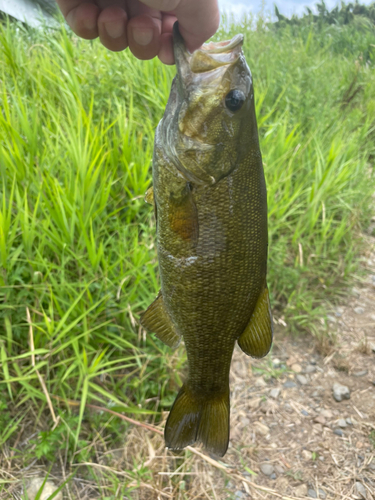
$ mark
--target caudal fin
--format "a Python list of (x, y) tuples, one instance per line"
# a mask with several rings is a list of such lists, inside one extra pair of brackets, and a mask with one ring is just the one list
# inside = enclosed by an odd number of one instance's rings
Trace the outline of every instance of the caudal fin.
[(174, 450), (179, 450), (198, 442), (202, 443), (205, 449), (220, 456), (224, 456), (228, 448), (229, 436), (229, 416), (230, 412), (229, 401), (229, 388), (224, 394), (222, 393), (213, 397), (197, 397), (184, 385), (180, 390), (178, 395), (170, 412), (165, 428), (165, 441), (168, 448)]

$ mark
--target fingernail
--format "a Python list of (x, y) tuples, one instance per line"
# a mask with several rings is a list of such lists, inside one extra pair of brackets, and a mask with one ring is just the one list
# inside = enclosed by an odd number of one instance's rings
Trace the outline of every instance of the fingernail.
[(116, 39), (121, 37), (124, 33), (124, 22), (119, 20), (115, 21), (109, 22), (106, 22), (104, 25), (108, 35), (113, 39)]
[(135, 42), (140, 45), (145, 46), (151, 43), (151, 42), (153, 38), (153, 30), (149, 28), (142, 29), (136, 28), (138, 29), (133, 29), (133, 37)]

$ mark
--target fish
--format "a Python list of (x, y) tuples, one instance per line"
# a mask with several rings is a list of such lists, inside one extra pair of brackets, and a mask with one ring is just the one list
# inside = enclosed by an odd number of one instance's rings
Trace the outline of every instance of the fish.
[(230, 421), (230, 399), (229, 376), (231, 361), (236, 342), (247, 355), (260, 359), (270, 351), (273, 337), (273, 323), (266, 277), (268, 244), (267, 225), (267, 194), (255, 112), (252, 76), (242, 49), (243, 37), (240, 33), (228, 41), (207, 43), (192, 53), (188, 52), (176, 23), (173, 29), (173, 42), (177, 73), (173, 81), (165, 112), (156, 130), (153, 159), (153, 184), (146, 194), (146, 201), (154, 205), (157, 231), (157, 249), (161, 286), (159, 294), (140, 319), (141, 325), (171, 348), (176, 348), (183, 338), (187, 355), (188, 375), (173, 404), (165, 426), (165, 445), (172, 450), (179, 450), (199, 442), (208, 452), (221, 457), (226, 453), (229, 441)]

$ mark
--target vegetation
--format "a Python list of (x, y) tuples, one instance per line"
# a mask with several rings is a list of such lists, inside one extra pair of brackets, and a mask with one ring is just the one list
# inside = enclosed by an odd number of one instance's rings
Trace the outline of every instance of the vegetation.
[[(0, 445), (13, 446), (12, 459), (26, 466), (35, 458), (48, 463), (63, 454), (65, 464), (95, 461), (95, 453), (121, 445), (129, 430), (127, 423), (109, 414), (94, 412), (88, 403), (130, 415), (139, 420), (157, 421), (173, 402), (184, 362), (183, 349), (174, 353), (139, 328), (138, 317), (154, 298), (159, 288), (155, 244), (155, 225), (151, 209), (142, 199), (150, 183), (154, 130), (164, 111), (174, 70), (155, 61), (139, 62), (128, 53), (110, 53), (97, 42), (80, 41), (64, 30), (34, 32), (14, 23), (0, 25), (0, 74), (0, 348)], [(336, 299), (357, 271), (362, 242), (361, 231), (369, 224), (374, 187), (373, 164), (375, 153), (375, 30), (371, 25), (300, 23), (269, 30), (263, 19), (244, 18), (240, 24), (225, 18), (216, 39), (224, 39), (239, 31), (245, 33), (244, 49), (254, 77), (257, 114), (269, 196), (269, 281), (275, 315), (295, 330), (313, 330), (315, 319), (324, 317), (323, 301)], [(151, 473), (142, 463), (128, 473), (121, 485), (109, 473), (101, 483), (93, 467), (79, 472), (97, 482), (103, 498), (123, 498)]]
[(278, 28), (288, 25), (309, 25), (313, 24), (324, 25), (340, 25), (338, 26), (353, 24), (357, 26), (375, 24), (375, 2), (368, 5), (361, 4), (356, 0), (354, 4), (342, 2), (330, 11), (328, 10), (324, 0), (321, 0), (316, 6), (318, 13), (314, 14), (310, 8), (306, 6), (306, 13), (300, 17), (293, 15), (290, 19), (281, 14), (277, 6), (275, 4), (275, 14), (278, 20), (273, 25)]

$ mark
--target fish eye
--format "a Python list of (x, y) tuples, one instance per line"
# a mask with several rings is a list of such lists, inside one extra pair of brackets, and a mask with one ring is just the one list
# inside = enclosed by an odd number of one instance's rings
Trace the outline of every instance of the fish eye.
[(225, 98), (225, 104), (228, 109), (233, 112), (235, 112), (239, 110), (242, 106), (246, 99), (244, 93), (240, 90), (234, 89), (229, 92)]

